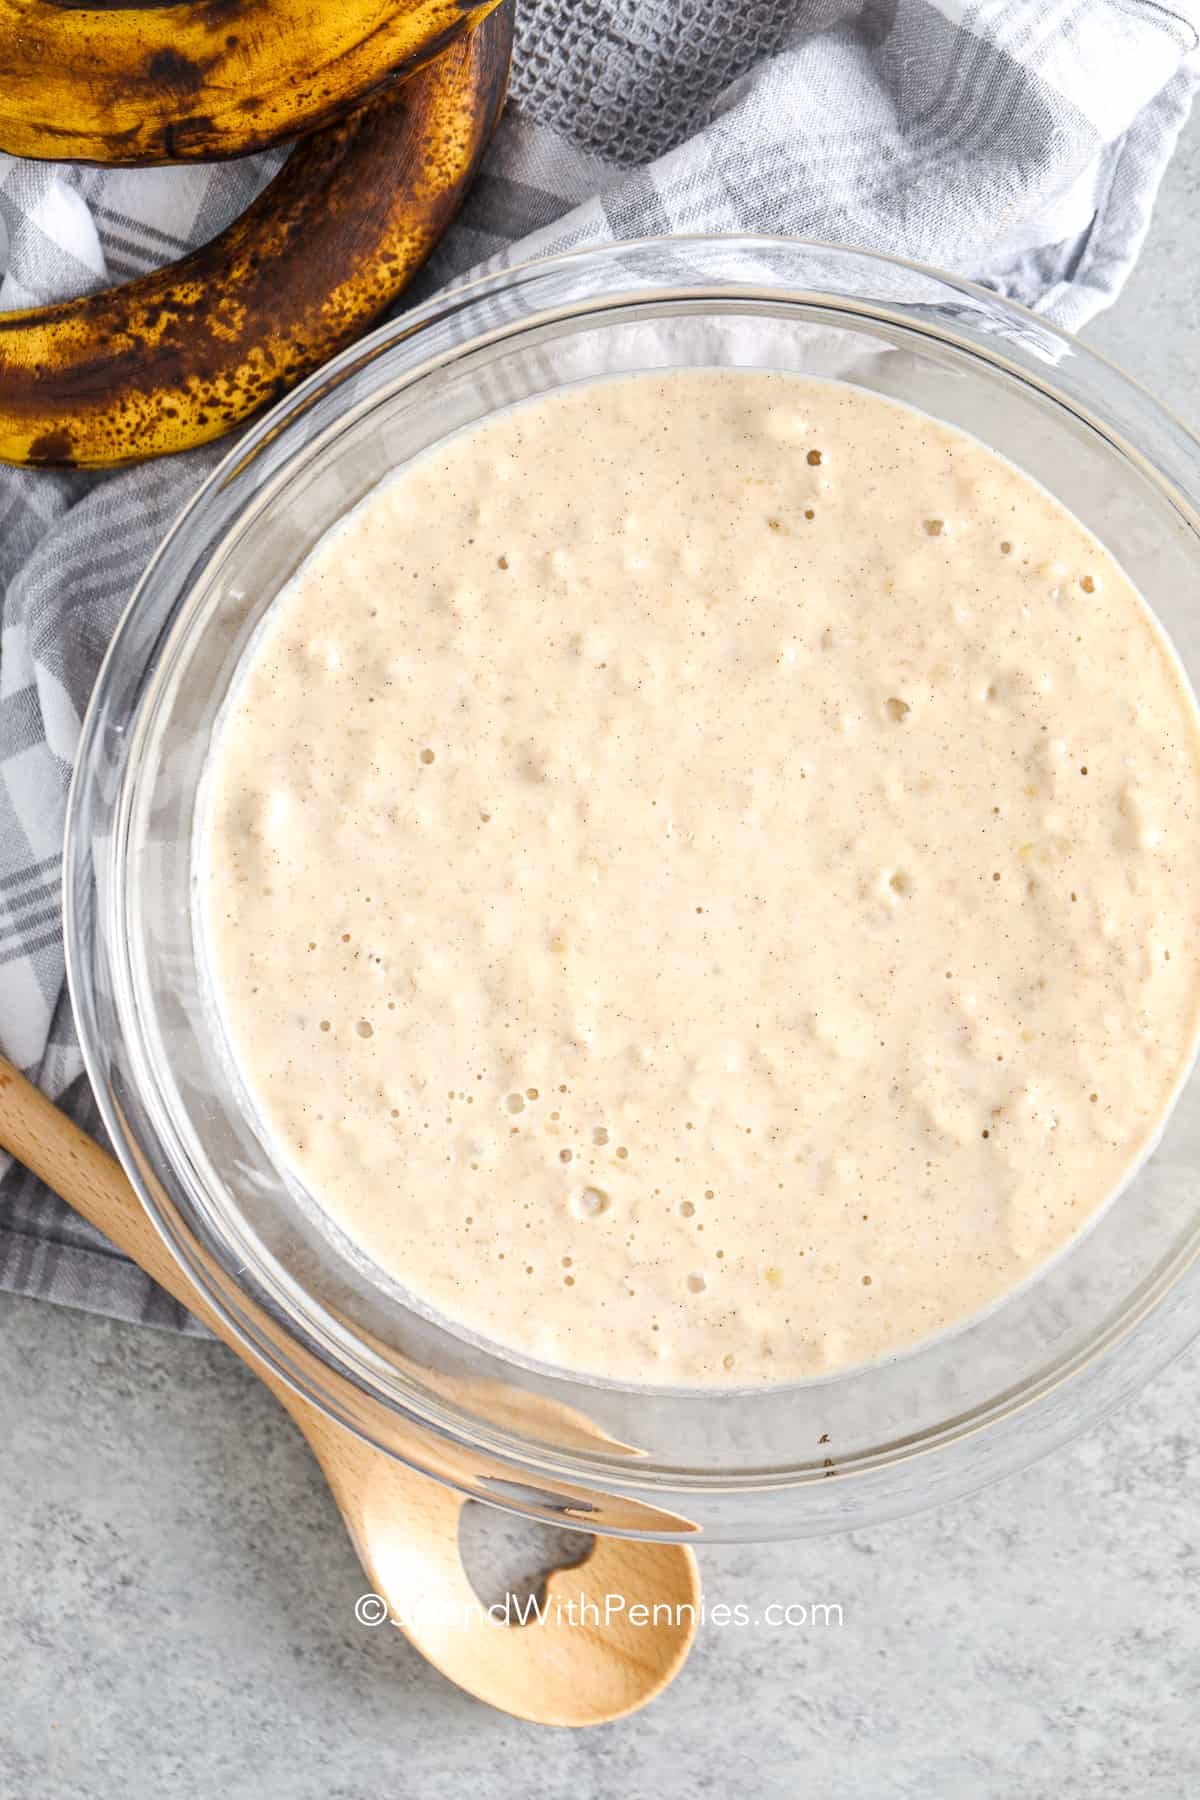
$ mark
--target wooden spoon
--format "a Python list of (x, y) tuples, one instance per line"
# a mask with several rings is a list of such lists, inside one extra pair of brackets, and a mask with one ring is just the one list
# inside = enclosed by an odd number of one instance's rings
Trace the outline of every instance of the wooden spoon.
[[(450, 1680), (500, 1710), (537, 1723), (579, 1727), (617, 1719), (645, 1705), (669, 1683), (686, 1659), (698, 1622), (700, 1591), (696, 1559), (685, 1545), (600, 1536), (583, 1564), (549, 1575), (540, 1616), (520, 1627), (501, 1623), (481, 1607), (461, 1562), (457, 1531), (465, 1497), (363, 1441), (290, 1388), (233, 1335), (170, 1253), (117, 1162), (0, 1057), (0, 1145), (52, 1188), (229, 1345), (270, 1389), (303, 1432), (332, 1490), (377, 1602), (363, 1605), (362, 1620), (374, 1625), (385, 1610), (414, 1646)], [(649, 1622), (638, 1622), (637, 1606), (649, 1608)]]

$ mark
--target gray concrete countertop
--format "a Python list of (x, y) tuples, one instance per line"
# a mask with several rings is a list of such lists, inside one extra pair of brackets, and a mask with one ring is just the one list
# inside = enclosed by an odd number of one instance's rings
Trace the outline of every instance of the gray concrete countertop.
[[(816, 1543), (707, 1549), (702, 1556), (708, 1597), (761, 1609), (773, 1600), (838, 1603), (842, 1625), (706, 1629), (677, 1684), (641, 1716), (590, 1732), (543, 1731), (488, 1712), (445, 1683), (392, 1631), (359, 1627), (351, 1608), (365, 1585), (331, 1501), (299, 1437), (268, 1395), (224, 1349), (0, 1295), (0, 1800), (369, 1800), (393, 1792), (435, 1800), (473, 1793), (586, 1800), (811, 1794), (845, 1800), (1138, 1796), (1174, 1800), (1200, 1793), (1200, 1513), (1194, 1496), (1200, 1475), (1199, 1347), (1120, 1414), (1059, 1455), (969, 1501), (897, 1525)], [(1088, 335), (1200, 427), (1200, 119), (1194, 120), (1166, 182), (1144, 257), (1121, 302)], [(473, 1508), (490, 1537), (492, 1566), (545, 1561), (526, 1528)]]

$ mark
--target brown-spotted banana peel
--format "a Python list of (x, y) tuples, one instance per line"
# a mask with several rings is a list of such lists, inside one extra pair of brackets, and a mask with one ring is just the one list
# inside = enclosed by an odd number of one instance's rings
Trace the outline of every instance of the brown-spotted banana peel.
[(19, 464), (102, 467), (188, 449), (217, 437), (261, 409), (355, 338), (391, 303), (427, 257), (455, 214), (503, 105), (512, 40), (512, 0), (400, 86), (301, 144), (256, 202), (219, 237), (175, 264), (108, 291), (43, 308), (0, 314), (0, 460)]
[(144, 164), (240, 155), (321, 127), (433, 58), (496, 5), (498, 0), (186, 0), (0, 0), (0, 150), (23, 157), (118, 164)]

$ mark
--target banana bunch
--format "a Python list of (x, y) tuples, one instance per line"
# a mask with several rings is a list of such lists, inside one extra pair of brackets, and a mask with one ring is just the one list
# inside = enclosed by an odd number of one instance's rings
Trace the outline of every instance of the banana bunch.
[(499, 0), (188, 0), (0, 0), (0, 150), (23, 157), (116, 164), (145, 164), (241, 155), (320, 127), (429, 61)]
[[(505, 0), (467, 35), (458, 34), (436, 59), (327, 129), (303, 140), (258, 200), (216, 239), (180, 261), (114, 289), (51, 306), (0, 314), (0, 460), (41, 466), (109, 466), (188, 449), (218, 436), (267, 405), (362, 332), (391, 302), (427, 257), (455, 214), (504, 103), (512, 41), (513, 0)], [(200, 0), (202, 4), (163, 11), (222, 15), (247, 10), (251, 0)], [(322, 12), (364, 10), (337, 0)], [(0, 0), (0, 16), (19, 7), (23, 0)]]

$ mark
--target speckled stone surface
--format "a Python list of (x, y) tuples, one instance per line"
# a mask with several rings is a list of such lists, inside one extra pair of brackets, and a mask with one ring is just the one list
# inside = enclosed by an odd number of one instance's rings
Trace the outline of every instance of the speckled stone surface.
[[(1200, 1792), (1200, 1348), (1195, 1348), (1122, 1413), (1072, 1448), (969, 1501), (903, 1523), (824, 1542), (705, 1550), (709, 1602), (824, 1601), (842, 1607), (842, 1626), (706, 1629), (677, 1684), (641, 1716), (590, 1732), (543, 1731), (493, 1714), (453, 1690), (391, 1631), (359, 1627), (351, 1609), (364, 1584), (335, 1511), (301, 1441), (265, 1391), (223, 1349), (0, 1296), (0, 1800), (372, 1800), (393, 1793), (433, 1800), (476, 1794), (569, 1800), (812, 1795), (824, 1800), (961, 1800), (1055, 1795), (1060, 1800), (1189, 1800)], [(1168, 178), (1143, 262), (1118, 307), (1089, 335), (1200, 425), (1200, 120), (1195, 120)], [(482, 1521), (493, 1574), (546, 1560), (527, 1527), (490, 1515)]]

